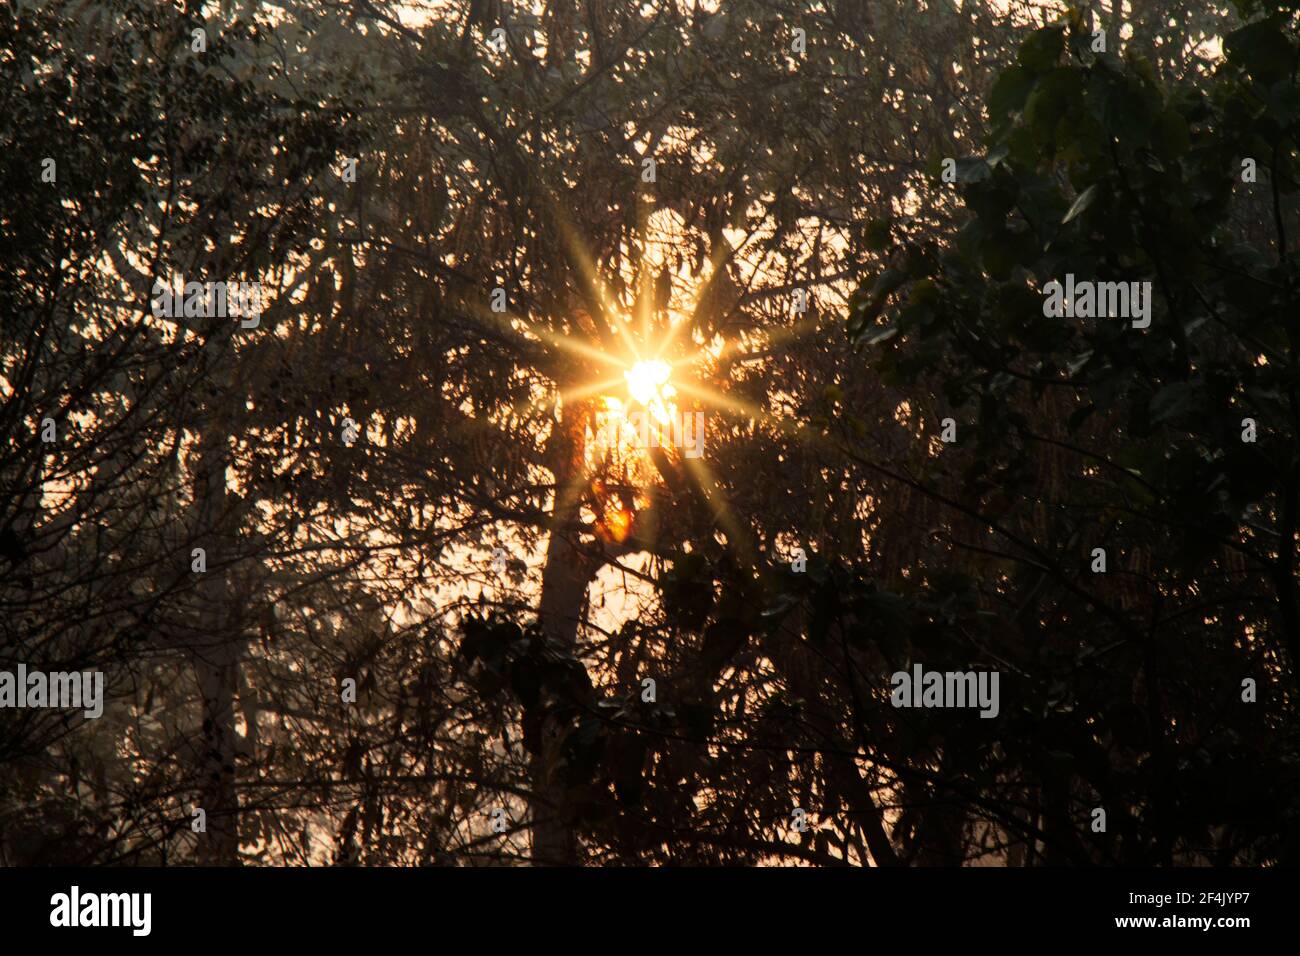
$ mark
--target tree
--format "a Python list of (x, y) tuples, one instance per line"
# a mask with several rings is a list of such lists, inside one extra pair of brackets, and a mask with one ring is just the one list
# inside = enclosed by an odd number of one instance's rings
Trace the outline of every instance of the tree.
[[(921, 39), (943, 35), (955, 50), (987, 20), (897, 5), (866, 15), (853, 3), (810, 14), (799, 5), (735, 3), (712, 15), (676, 2), (635, 9), (553, 3), (538, 15), (525, 5), (499, 5), (490, 19), (436, 17), (413, 29), (369, 3), (356, 9), (387, 27), (395, 57), (419, 86), (379, 109), (401, 118), (394, 139), (376, 147), (357, 190), (359, 228), (340, 222), (340, 239), (313, 263), (318, 278), (357, 269), (357, 299), (334, 309), (319, 346), (332, 352), (343, 337), (353, 344), (356, 375), (385, 382), (369, 394), (368, 417), (407, 416), (413, 427), (366, 454), (396, 482), (418, 461), (454, 562), (433, 572), (461, 583), (471, 578), (469, 554), (498, 548), (539, 560), (541, 574), (496, 602), (514, 624), (490, 624), (490, 655), (470, 628), (461, 644), (474, 667), (504, 668), (488, 686), (511, 685), (516, 649), (526, 669), (555, 674), (555, 682), (514, 701), (523, 734), (503, 761), (518, 789), (531, 789), (535, 859), (572, 861), (609, 784), (596, 773), (605, 733), (595, 699), (636, 697), (631, 680), (647, 627), (591, 639), (589, 589), (604, 567), (646, 575), (622, 560), (641, 553), (657, 568), (729, 561), (753, 568), (785, 531), (760, 517), (774, 496), (792, 519), (789, 491), (754, 492), (741, 513), (729, 502), (768, 448), (800, 457), (769, 392), (785, 386), (800, 405), (826, 388), (809, 357), (785, 356), (785, 342), (812, 336), (845, 279), (871, 261), (876, 227), (949, 129), (963, 77), (930, 74)], [(699, 350), (697, 378), (725, 474), (715, 478), (679, 455), (663, 454), (636, 483), (601, 454), (596, 425), (602, 389), (622, 390), (622, 373), (638, 353), (653, 354), (675, 320), (674, 361)], [(927, 83), (945, 87), (933, 122), (895, 110), (885, 126), (853, 105), (928, 94)], [(695, 627), (682, 634), (670, 622), (643, 659), (670, 673), (665, 636), (705, 640)], [(393, 538), (400, 512), (374, 493), (365, 510)], [(788, 305), (796, 288), (812, 292), (812, 314), (796, 317)], [(795, 24), (808, 31), (807, 57), (792, 54)], [(964, 56), (973, 77), (998, 46)], [(916, 221), (940, 218), (942, 202), (921, 202)], [(699, 675), (700, 713), (715, 707), (705, 675)], [(636, 854), (664, 836), (652, 830), (636, 839)], [(528, 755), (531, 780), (518, 779), (520, 751)], [(489, 45), (497, 27), (505, 32), (504, 50)], [(478, 762), (461, 744), (452, 761)], [(839, 531), (847, 540), (862, 524), (847, 521)], [(499, 288), (509, 311), (491, 311)], [(541, 629), (523, 637), (534, 613)], [(496, 647), (514, 634), (518, 649)]]
[[(885, 379), (941, 393), (963, 439), (930, 453), (918, 473), (889, 475), (934, 502), (943, 516), (934, 568), (962, 576), (935, 588), (931, 600), (965, 594), (985, 623), (975, 644), (982, 660), (1015, 677), (1014, 695), (969, 781), (1003, 805), (1026, 808), (1020, 857), (1055, 862), (1262, 862), (1295, 858), (1295, 738), (1297, 428), (1295, 331), (1293, 322), (1296, 125), (1288, 106), (1298, 60), (1294, 15), (1276, 5), (1241, 3), (1242, 14), (1257, 17), (1224, 38), (1226, 57), (1205, 91), (1186, 82), (1165, 90), (1141, 55), (1093, 54), (1079, 13), (1032, 34), (988, 94), (992, 130), (986, 154), (968, 167), (960, 190), (970, 218), (949, 247), (929, 236), (901, 236), (888, 269), (859, 290), (851, 326)], [(1077, 318), (1052, 314), (1050, 282), (1066, 283), (1118, 282), (1151, 289), (1148, 312), (1094, 313), (1076, 292)], [(1106, 807), (1112, 836), (1092, 839), (1085, 810)], [(1266, 242), (1248, 240), (1235, 225), (1244, 217), (1273, 230)], [(1256, 158), (1261, 181), (1242, 181), (1246, 158)], [(1110, 565), (1099, 574), (1093, 548), (1104, 548)], [(1258, 703), (1242, 691), (1247, 678), (1259, 686)]]
[[(73, 727), (58, 711), (3, 711), (0, 737), (8, 772), (0, 796), (6, 859), (75, 862), (167, 859), (189, 826), (191, 804), (207, 810), (211, 837), (198, 843), (200, 859), (231, 864), (238, 854), (240, 740), (234, 707), (241, 655), (269, 562), (284, 540), (277, 529), (255, 524), (256, 496), (231, 493), (225, 476), (245, 417), (241, 389), (258, 353), (245, 345), (244, 318), (158, 313), (159, 293), (177, 275), (193, 282), (255, 280), (301, 254), (319, 217), (321, 192), (314, 180), (363, 134), (320, 57), (293, 68), (267, 46), (311, 39), (310, 17), (300, 32), (282, 23), (274, 41), (251, 15), (204, 23), (193, 5), (116, 2), (19, 5), (0, 12), (7, 100), (3, 122), (5, 207), (0, 212), (0, 309), (5, 317), (0, 345), (0, 441), (6, 450), (0, 473), (0, 644), (6, 669), (103, 671), (108, 694), (103, 721)], [(186, 693), (175, 672), (194, 668), (199, 694)]]

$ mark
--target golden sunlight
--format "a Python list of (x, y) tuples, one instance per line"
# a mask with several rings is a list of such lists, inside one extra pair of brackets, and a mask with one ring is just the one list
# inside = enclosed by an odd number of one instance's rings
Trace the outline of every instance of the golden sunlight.
[(629, 393), (633, 399), (644, 407), (662, 424), (669, 422), (669, 407), (671, 400), (676, 394), (676, 389), (668, 382), (671, 372), (671, 367), (668, 363), (658, 359), (638, 361), (624, 373)]

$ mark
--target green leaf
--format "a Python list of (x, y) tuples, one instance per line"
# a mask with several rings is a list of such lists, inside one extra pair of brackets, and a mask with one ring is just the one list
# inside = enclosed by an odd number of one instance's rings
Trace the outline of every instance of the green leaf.
[(870, 347), (881, 343), (887, 341), (897, 335), (899, 330), (897, 326), (892, 323), (883, 327), (874, 328), (869, 334), (864, 332), (858, 339), (858, 343)]
[(994, 169), (1010, 155), (1010, 148), (1007, 144), (1003, 144), (989, 151), (985, 158), (986, 162), (991, 169)]
[(1243, 69), (1258, 82), (1267, 84), (1290, 76), (1295, 58), (1295, 50), (1281, 30), (1277, 18), (1271, 17), (1248, 25), (1231, 33), (1225, 38), (1224, 47), (1230, 63)]
[(979, 156), (960, 157), (956, 163), (957, 181), (965, 184), (981, 182), (989, 178), (992, 172), (991, 168), (984, 158)]
[(1020, 65), (1033, 73), (1042, 73), (1056, 65), (1064, 48), (1065, 38), (1065, 28), (1060, 25), (1052, 25), (1035, 31), (1020, 47), (1017, 58)]
[(1063, 225), (1070, 222), (1093, 204), (1097, 194), (1097, 184), (1092, 184), (1080, 193), (1062, 220)]
[(1012, 66), (1002, 71), (994, 83), (987, 98), (987, 106), (990, 117), (996, 120), (1023, 108), (1033, 85), (1033, 78), (1026, 70), (1018, 66)]
[(1079, 98), (1078, 76), (1073, 71), (1062, 68), (1052, 70), (1035, 87), (1024, 108), (1024, 119), (1039, 142), (1045, 142), (1051, 138), (1059, 121)]

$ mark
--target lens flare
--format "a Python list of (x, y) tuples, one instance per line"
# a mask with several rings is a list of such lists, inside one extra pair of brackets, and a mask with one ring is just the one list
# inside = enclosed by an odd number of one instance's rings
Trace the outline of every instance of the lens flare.
[(669, 421), (669, 402), (676, 394), (676, 389), (668, 382), (672, 366), (660, 359), (637, 361), (624, 375), (629, 393), (633, 399), (647, 409), (653, 417), (663, 425)]

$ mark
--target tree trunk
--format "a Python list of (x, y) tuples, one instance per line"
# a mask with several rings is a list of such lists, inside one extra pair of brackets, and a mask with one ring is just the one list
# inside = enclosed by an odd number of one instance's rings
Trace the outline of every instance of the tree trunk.
[[(596, 569), (595, 562), (575, 545), (574, 538), (585, 474), (585, 410), (579, 405), (568, 405), (564, 409), (551, 442), (550, 454), (556, 490), (539, 609), (540, 624), (545, 635), (562, 652), (573, 652), (577, 645), (578, 627), (587, 588)], [(543, 718), (541, 751), (533, 758), (532, 851), (534, 865), (577, 865), (580, 861), (580, 848), (568, 813), (563, 785), (556, 778), (557, 763), (568, 726), (567, 711), (551, 709)]]
[(235, 689), (239, 667), (234, 645), (229, 641), (218, 637), (195, 646), (195, 670), (202, 703), (202, 722), (200, 801), (206, 815), (207, 833), (200, 835), (200, 861), (207, 865), (228, 866), (239, 865), (239, 811), (235, 759), (237, 744), (234, 716)]
[[(206, 833), (199, 835), (199, 859), (204, 865), (239, 866), (239, 800), (236, 782), (236, 758), (238, 739), (235, 723), (235, 700), (239, 679), (240, 645), (232, 592), (228, 576), (237, 542), (231, 531), (232, 519), (226, 483), (228, 430), (214, 401), (209, 407), (200, 442), (194, 500), (199, 512), (199, 545), (206, 550), (207, 570), (201, 574), (195, 590), (200, 603), (197, 616), (203, 628), (191, 645), (202, 716), (199, 764), (199, 805), (205, 811)], [(229, 398), (229, 394), (220, 394), (216, 402)]]

